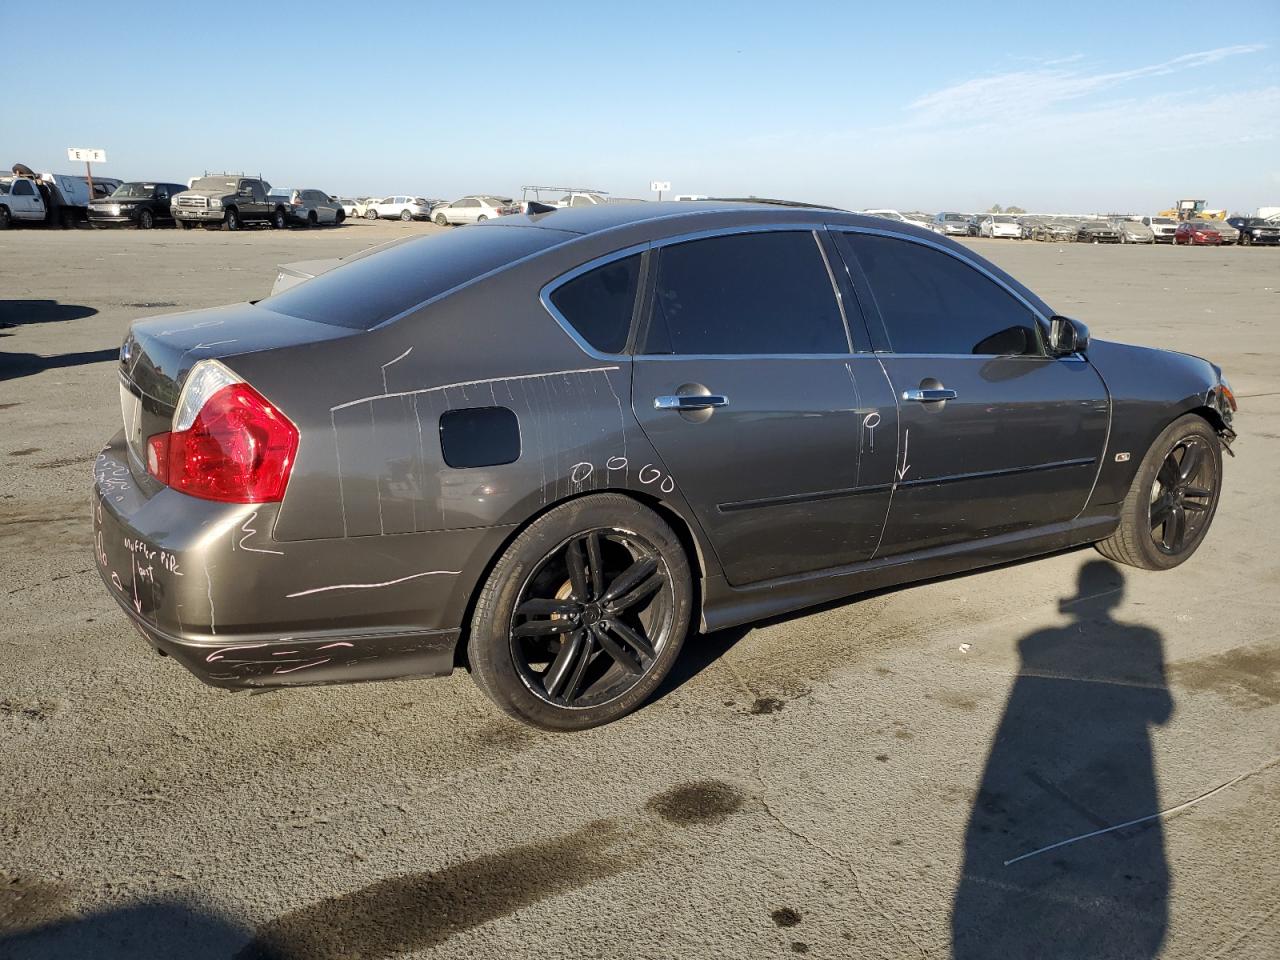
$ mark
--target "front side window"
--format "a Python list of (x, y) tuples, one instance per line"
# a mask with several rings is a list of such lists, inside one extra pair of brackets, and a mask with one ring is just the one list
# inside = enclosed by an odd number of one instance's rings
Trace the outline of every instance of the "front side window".
[(658, 252), (658, 264), (652, 311), (644, 352), (649, 354), (720, 355), (776, 354), (848, 354), (850, 346), (832, 283), (816, 237), (811, 231), (778, 231), (715, 237), (664, 246)]
[(844, 233), (842, 239), (854, 253), (881, 313), (893, 352), (911, 354), (984, 355), (1041, 355), (1042, 351), (1037, 322), (1031, 309), (975, 268), (938, 249), (905, 240), (862, 234)]
[(631, 323), (640, 272), (641, 254), (634, 254), (605, 264), (588, 271), (558, 287), (551, 295), (551, 302), (578, 334), (593, 348), (603, 353), (618, 354), (624, 349)]
[(16, 196), (33, 196), (35, 192), (29, 182), (25, 180), (16, 180), (13, 185), (12, 194)]

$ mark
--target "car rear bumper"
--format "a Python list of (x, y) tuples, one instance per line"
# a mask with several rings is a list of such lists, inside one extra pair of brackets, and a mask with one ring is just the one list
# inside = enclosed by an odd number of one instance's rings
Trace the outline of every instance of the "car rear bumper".
[(132, 477), (123, 431), (104, 447), (95, 461), (93, 509), (95, 562), (106, 588), (152, 647), (178, 660), (205, 682), (223, 687), (262, 687), (450, 674), (472, 590), (511, 530), (503, 527), (302, 541), (276, 541), (271, 536), (277, 504), (216, 504), (163, 488), (149, 496)]

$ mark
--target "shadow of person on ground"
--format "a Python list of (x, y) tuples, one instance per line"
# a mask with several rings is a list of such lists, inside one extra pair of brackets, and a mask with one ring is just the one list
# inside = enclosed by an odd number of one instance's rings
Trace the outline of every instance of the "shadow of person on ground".
[(1090, 561), (1080, 571), (1076, 596), (1062, 601), (1059, 608), (1074, 618), (1068, 626), (1037, 631), (1020, 640), (1021, 665), (993, 742), (965, 835), (964, 864), (952, 907), (952, 941), (954, 958), (1072, 958), (1141, 960), (1158, 956), (1167, 931), (1169, 879), (1161, 820), (1154, 819), (1009, 862), (1044, 847), (1156, 813), (1160, 807), (1149, 728), (1168, 722), (1174, 706), (1167, 686), (1161, 634), (1149, 627), (1115, 621), (1110, 613), (1123, 599), (1124, 581), (1119, 569), (1104, 561)]
[[(62, 304), (54, 300), (0, 300), (0, 330), (45, 323), (61, 322), (87, 318), (97, 314), (99, 310), (84, 305)], [(53, 369), (112, 360), (119, 356), (116, 348), (48, 356), (0, 350), (0, 382), (16, 379)], [(0, 332), (0, 338), (14, 334)]]
[(207, 910), (174, 900), (157, 899), (50, 922), (22, 932), (7, 934), (0, 932), (0, 960), (71, 960), (77, 958), (100, 960), (226, 960), (251, 937), (248, 930)]

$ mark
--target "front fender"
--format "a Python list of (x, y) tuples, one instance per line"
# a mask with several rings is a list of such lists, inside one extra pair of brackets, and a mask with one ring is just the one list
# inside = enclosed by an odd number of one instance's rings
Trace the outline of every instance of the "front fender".
[(1126, 496), (1144, 456), (1163, 429), (1180, 416), (1193, 411), (1202, 412), (1228, 444), (1234, 436), (1231, 428), (1231, 409), (1224, 396), (1220, 369), (1203, 358), (1169, 351), (1098, 340), (1090, 342), (1088, 358), (1104, 381), (1112, 399), (1112, 421), (1106, 450), (1090, 506), (1115, 504)]

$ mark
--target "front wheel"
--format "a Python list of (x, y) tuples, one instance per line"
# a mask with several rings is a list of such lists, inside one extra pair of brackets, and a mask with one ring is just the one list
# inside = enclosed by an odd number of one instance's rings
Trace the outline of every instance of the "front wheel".
[(0, 230), (8, 230), (12, 225), (12, 217), (9, 208), (5, 206), (0, 206)]
[(1186, 561), (1202, 542), (1215, 515), (1220, 496), (1223, 464), (1220, 441), (1213, 429), (1200, 415), (1187, 414), (1172, 423), (1162, 432), (1145, 456), (1120, 511), (1120, 524), (1112, 536), (1096, 544), (1098, 551), (1113, 561), (1151, 570), (1169, 569)]
[(335, 225), (341, 225), (345, 221), (346, 217), (345, 211), (340, 209), (335, 214), (335, 219), (334, 221)]
[(240, 219), (236, 208), (229, 208), (225, 211), (223, 225), (225, 230), (230, 231), (237, 231), (240, 227)]
[(435, 219), (435, 223), (440, 227), (444, 227), (448, 225), (447, 219), (445, 215), (441, 213), (436, 215)]
[(412, 219), (412, 212), (406, 209), (401, 212), (399, 219), (403, 222), (410, 222)]
[(641, 707), (667, 675), (678, 656), (690, 621), (692, 599), (691, 576), (684, 548), (668, 524), (646, 506), (619, 494), (598, 494), (565, 503), (539, 518), (515, 539), (497, 562), (477, 601), (467, 648), (470, 666), (477, 685), (503, 712), (524, 723), (550, 730), (578, 730), (611, 722)]
[(376, 210), (372, 209), (367, 209), (364, 215), (364, 219), (372, 221), (378, 219), (378, 214)]
[(153, 229), (155, 222), (154, 215), (151, 210), (144, 209), (139, 213), (138, 222), (139, 229), (148, 230)]

